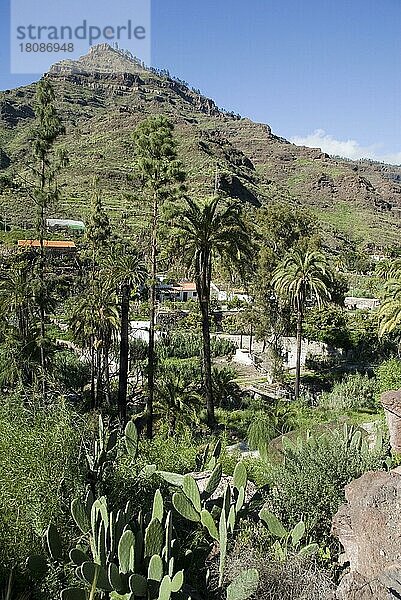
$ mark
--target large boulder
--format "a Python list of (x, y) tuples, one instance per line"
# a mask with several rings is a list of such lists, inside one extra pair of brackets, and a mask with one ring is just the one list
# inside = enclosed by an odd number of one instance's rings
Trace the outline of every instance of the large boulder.
[(335, 600), (389, 600), (394, 597), (388, 591), (380, 582), (375, 580), (369, 581), (358, 573), (347, 573), (342, 579), (335, 596)]
[(343, 578), (337, 591), (337, 600), (387, 600), (391, 598), (399, 598), (398, 572), (401, 576), (401, 469), (396, 469), (390, 472), (369, 472), (346, 486), (345, 493), (347, 504), (342, 506), (333, 519), (332, 533), (338, 537), (344, 549), (343, 562), (349, 564), (349, 571)]
[[(234, 485), (234, 481), (233, 477), (225, 474), (223, 474), (221, 478), (220, 482), (214, 493), (210, 496), (210, 500), (216, 500), (224, 495), (225, 490), (229, 484), (232, 489)], [(208, 482), (212, 473), (211, 471), (205, 471), (203, 472), (195, 472), (189, 473), (196, 482), (201, 493), (205, 490)], [(256, 485), (252, 482), (248, 480), (245, 492), (245, 501), (249, 502), (256, 493), (257, 489)]]

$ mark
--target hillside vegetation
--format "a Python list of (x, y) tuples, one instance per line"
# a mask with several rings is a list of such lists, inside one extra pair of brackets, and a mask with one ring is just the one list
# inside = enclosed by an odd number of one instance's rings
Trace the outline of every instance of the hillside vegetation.
[[(135, 222), (135, 214), (126, 215), (127, 199), (131, 200), (132, 188), (130, 184), (131, 154), (131, 133), (137, 124), (148, 115), (165, 114), (174, 124), (179, 146), (179, 156), (191, 178), (192, 191), (200, 195), (211, 192), (217, 167), (220, 189), (255, 207), (272, 199), (287, 199), (295, 205), (309, 206), (319, 219), (331, 244), (345, 234), (362, 241), (380, 246), (391, 244), (398, 239), (400, 220), (401, 168), (365, 161), (354, 162), (330, 157), (319, 150), (296, 146), (273, 134), (268, 125), (256, 123), (218, 108), (214, 102), (166, 72), (157, 72), (142, 65), (122, 51), (117, 51), (106, 45), (99, 45), (91, 49), (88, 55), (76, 61), (64, 61), (53, 66), (47, 76), (56, 90), (57, 104), (67, 130), (62, 144), (70, 148), (70, 165), (61, 178), (63, 200), (53, 215), (71, 218), (85, 218), (88, 213), (87, 193), (94, 175), (100, 178), (105, 189), (106, 205), (116, 221), (123, 216)], [(16, 227), (32, 225), (32, 206), (5, 186), (12, 172), (23, 172), (29, 145), (28, 140), (34, 114), (32, 104), (36, 83), (26, 87), (0, 93), (0, 184), (3, 190), (0, 200), (0, 215)]]
[[(145, 67), (127, 54), (101, 45), (78, 61), (60, 63), (35, 85), (2, 94), (1, 105), (3, 230), (0, 249), (0, 599), (12, 600), (332, 600), (347, 571), (332, 520), (344, 502), (346, 486), (369, 471), (390, 471), (401, 462), (394, 436), (388, 437), (383, 408), (396, 424), (392, 390), (401, 388), (401, 252), (396, 240), (397, 181), (390, 167), (331, 159), (317, 150), (299, 149), (271, 134), (270, 128), (225, 112), (188, 85)], [(52, 215), (85, 220), (82, 224), (60, 223), (56, 233), (46, 219)]]

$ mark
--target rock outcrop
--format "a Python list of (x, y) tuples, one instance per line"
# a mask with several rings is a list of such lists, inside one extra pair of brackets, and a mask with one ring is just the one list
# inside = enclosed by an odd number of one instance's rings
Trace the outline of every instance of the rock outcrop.
[(33, 119), (35, 115), (33, 110), (30, 106), (26, 105), (16, 105), (11, 101), (4, 101), (0, 102), (0, 122), (2, 122), (6, 125), (12, 127), (22, 120), (26, 121)]
[(390, 435), (390, 442), (393, 453), (401, 453), (401, 390), (397, 391), (390, 391), (386, 392), (381, 395), (381, 402), (384, 408), (388, 427)]
[(401, 468), (388, 472), (369, 472), (349, 484), (345, 489), (347, 504), (341, 507), (333, 519), (332, 533), (338, 537), (344, 548), (343, 563), (349, 563), (348, 573), (343, 576), (336, 596), (338, 600), (388, 600), (392, 598), (401, 598), (401, 586), (397, 581), (401, 574)]
[[(178, 97), (198, 111), (209, 116), (220, 116), (220, 111), (214, 101), (191, 89), (184, 83), (171, 78), (166, 74), (161, 75), (155, 70), (146, 66), (129, 52), (115, 49), (107, 44), (98, 44), (90, 49), (87, 55), (83, 56), (76, 60), (63, 60), (52, 66), (47, 74), (50, 79), (100, 91), (106, 91), (119, 95), (125, 95), (140, 92), (150, 95), (154, 100), (163, 102), (170, 97)], [(163, 95), (157, 95), (157, 90), (162, 91)]]

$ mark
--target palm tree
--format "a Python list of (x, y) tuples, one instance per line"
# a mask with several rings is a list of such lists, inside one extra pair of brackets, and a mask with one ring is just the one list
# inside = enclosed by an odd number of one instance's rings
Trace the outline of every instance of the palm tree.
[(385, 260), (380, 262), (377, 266), (375, 270), (375, 275), (380, 278), (385, 280), (394, 279), (401, 279), (401, 258), (397, 258), (392, 260)]
[(401, 259), (397, 258), (393, 260), (384, 261), (377, 266), (377, 275), (385, 280), (382, 296), (382, 303), (378, 311), (379, 325), (379, 335), (380, 337), (387, 333), (391, 333), (398, 328), (401, 323)]
[(99, 406), (103, 394), (104, 377), (107, 372), (109, 349), (118, 329), (119, 319), (115, 290), (111, 287), (109, 282), (104, 278), (95, 281), (91, 289), (76, 300), (69, 324), (75, 338), (84, 348), (88, 348), (90, 352), (91, 372), (91, 386), (92, 408)]
[(331, 298), (329, 289), (333, 281), (333, 276), (326, 259), (322, 253), (305, 249), (296, 249), (288, 254), (273, 273), (272, 284), (277, 294), (289, 300), (297, 312), (297, 328), (296, 335), (297, 343), (295, 399), (299, 400), (300, 390), (300, 371), (303, 321), (306, 305), (309, 300), (316, 302), (319, 307)]
[(399, 274), (398, 278), (392, 278), (385, 282), (384, 287), (383, 301), (378, 312), (379, 322), (379, 335), (381, 336), (387, 333), (393, 332), (401, 323), (401, 278)]
[(142, 257), (134, 247), (130, 247), (125, 244), (121, 246), (118, 245), (114, 247), (108, 260), (108, 266), (109, 276), (114, 284), (119, 290), (121, 299), (120, 306), (120, 342), (119, 375), (118, 404), (120, 421), (124, 427), (126, 420), (127, 394), (129, 359), (129, 315), (130, 301), (132, 293), (138, 286), (144, 283), (146, 278), (146, 269)]
[(187, 197), (184, 207), (178, 210), (175, 220), (175, 225), (179, 239), (179, 243), (182, 259), (195, 280), (199, 305), (201, 310), (203, 351), (202, 350), (204, 385), (206, 397), (208, 423), (210, 427), (215, 427), (214, 403), (212, 381), (210, 335), (210, 295), (213, 261), (217, 256), (229, 266), (235, 266), (239, 271), (243, 265), (243, 259), (249, 256), (251, 249), (251, 243), (247, 229), (242, 219), (240, 204), (232, 201), (225, 205), (220, 197), (214, 197), (201, 204)]
[(220, 407), (229, 407), (233, 408), (237, 402), (241, 400), (241, 390), (237, 383), (234, 380), (237, 374), (231, 368), (214, 366), (212, 370), (212, 380), (213, 396), (215, 404)]
[(1, 273), (0, 284), (0, 313), (5, 321), (13, 323), (19, 328), (22, 341), (27, 337), (30, 324), (35, 320), (35, 314), (36, 310), (34, 289), (32, 273), (33, 269), (32, 261), (25, 260), (23, 256), (17, 256), (16, 260), (9, 263)]
[[(24, 385), (31, 385), (38, 375), (43, 383), (41, 368), (41, 357), (42, 341), (40, 326), (40, 317), (38, 308), (36, 280), (33, 275), (36, 261), (36, 255), (26, 252), (14, 256), (1, 267), (0, 274), (0, 307), (2, 352), (4, 359), (2, 363), (2, 379), (11, 383), (20, 382)], [(46, 303), (41, 304), (48, 310), (54, 309), (54, 298), (49, 294), (45, 297)]]
[(166, 418), (169, 425), (169, 435), (173, 435), (179, 422), (192, 425), (198, 421), (199, 408), (201, 397), (196, 388), (195, 382), (189, 382), (186, 377), (177, 372), (171, 372), (165, 371), (158, 380), (156, 386), (156, 394), (157, 404), (156, 408), (160, 410)]

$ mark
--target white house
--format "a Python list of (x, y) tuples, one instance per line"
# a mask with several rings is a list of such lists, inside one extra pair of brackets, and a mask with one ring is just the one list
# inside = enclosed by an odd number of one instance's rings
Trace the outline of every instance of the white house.
[(175, 299), (179, 301), (185, 302), (192, 299), (197, 300), (198, 296), (195, 283), (191, 282), (181, 282), (171, 288), (174, 293)]
[(215, 298), (220, 302), (229, 302), (236, 298), (242, 301), (249, 303), (251, 302), (251, 298), (244, 290), (238, 289), (224, 289), (218, 286), (212, 282), (211, 285), (211, 296)]
[(380, 305), (380, 300), (375, 298), (366, 298), (350, 297), (346, 297), (344, 301), (345, 307), (350, 310), (357, 310), (355, 309), (364, 310), (372, 310), (376, 308)]

